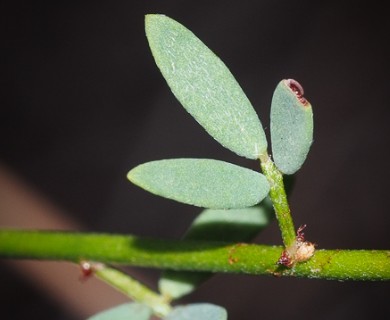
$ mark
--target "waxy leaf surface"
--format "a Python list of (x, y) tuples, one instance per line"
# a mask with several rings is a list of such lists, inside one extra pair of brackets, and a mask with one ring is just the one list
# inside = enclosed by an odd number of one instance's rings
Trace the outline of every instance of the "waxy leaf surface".
[(106, 310), (99, 313), (87, 319), (88, 320), (149, 320), (152, 314), (151, 309), (143, 304), (137, 303), (126, 303)]
[(128, 174), (128, 178), (131, 182), (152, 193), (166, 198), (175, 200), (184, 203), (207, 208), (220, 209), (241, 208), (253, 206), (263, 200), (267, 195), (269, 191), (269, 184), (266, 178), (261, 174), (252, 170), (222, 161), (207, 159), (171, 159), (148, 162), (140, 165), (131, 170)]
[(227, 320), (227, 311), (223, 308), (219, 306), (207, 303), (200, 303), (196, 304), (191, 304), (184, 306), (179, 306), (175, 307), (171, 313), (164, 319), (166, 320), (207, 320)]
[(286, 174), (292, 174), (300, 169), (306, 158), (313, 140), (313, 114), (311, 105), (303, 96), (303, 88), (294, 80), (288, 79), (280, 82), (275, 90), (272, 101), (271, 110), (271, 124), (270, 129), (271, 135), (272, 153), (275, 163), (279, 170)]
[(242, 156), (252, 159), (256, 159), (266, 152), (267, 146), (266, 137), (259, 119), (249, 100), (225, 64), (200, 40), (188, 29), (174, 20), (164, 15), (151, 14), (146, 16), (145, 26), (147, 38), (156, 63), (172, 91), (183, 106), (204, 128), (210, 135), (225, 147)]

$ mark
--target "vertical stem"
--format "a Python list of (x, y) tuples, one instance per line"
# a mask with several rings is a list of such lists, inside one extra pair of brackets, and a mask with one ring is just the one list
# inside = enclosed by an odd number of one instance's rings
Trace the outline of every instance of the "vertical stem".
[(166, 316), (170, 311), (171, 307), (165, 300), (162, 296), (156, 293), (138, 281), (134, 279), (128, 275), (116, 269), (111, 268), (106, 266), (103, 266), (96, 269), (95, 274), (97, 277), (104, 281), (118, 290), (128, 296), (133, 300), (140, 302), (150, 307), (156, 315), (162, 316)]
[(274, 207), (276, 217), (278, 221), (279, 227), (281, 231), (282, 239), (285, 247), (287, 248), (294, 244), (296, 238), (296, 234), (295, 229), (291, 215), (286, 193), (283, 181), (283, 175), (277, 168), (271, 159), (267, 155), (261, 157), (260, 162), (262, 170), (264, 174), (267, 178), (270, 184), (270, 191), (269, 195)]

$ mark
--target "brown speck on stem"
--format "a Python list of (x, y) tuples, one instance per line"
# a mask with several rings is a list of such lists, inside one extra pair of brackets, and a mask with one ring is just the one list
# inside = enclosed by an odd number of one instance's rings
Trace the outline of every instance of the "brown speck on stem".
[(277, 278), (281, 278), (282, 276), (283, 275), (279, 272), (275, 272), (277, 271), (273, 272), (272, 271), (272, 275)]
[(235, 254), (236, 249), (242, 246), (248, 245), (245, 243), (239, 243), (230, 248), (229, 250), (228, 263), (231, 265), (236, 263), (240, 260), (237, 258), (233, 257), (234, 252)]
[(229, 257), (228, 259), (228, 263), (231, 265), (239, 261), (238, 260), (237, 258)]

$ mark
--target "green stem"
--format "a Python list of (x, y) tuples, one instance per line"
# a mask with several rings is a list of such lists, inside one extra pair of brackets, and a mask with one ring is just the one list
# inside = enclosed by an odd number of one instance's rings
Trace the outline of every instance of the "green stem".
[(271, 159), (267, 156), (262, 158), (260, 163), (262, 170), (264, 174), (267, 178), (270, 184), (270, 191), (269, 196), (272, 202), (274, 207), (275, 213), (281, 232), (284, 245), (287, 248), (291, 246), (295, 243), (296, 237), (296, 232), (291, 215), (283, 180), (283, 175), (277, 168)]
[(88, 234), (65, 232), (35, 231), (0, 230), (0, 258), (55, 260), (65, 260), (77, 262), (83, 260), (166, 269), (235, 273), (243, 273), (255, 275), (271, 275), (343, 280), (390, 280), (390, 250), (317, 250), (312, 258), (306, 262), (296, 264), (291, 269), (279, 267), (276, 263), (283, 249), (281, 246), (272, 246), (248, 244), (231, 244), (222, 242), (159, 240), (126, 235)]
[(109, 284), (121, 292), (128, 296), (133, 300), (140, 302), (150, 307), (156, 315), (161, 316), (165, 316), (171, 311), (171, 307), (164, 299), (161, 295), (159, 295), (138, 281), (134, 279), (128, 275), (116, 269), (111, 268), (106, 266), (96, 269), (95, 274), (97, 277)]

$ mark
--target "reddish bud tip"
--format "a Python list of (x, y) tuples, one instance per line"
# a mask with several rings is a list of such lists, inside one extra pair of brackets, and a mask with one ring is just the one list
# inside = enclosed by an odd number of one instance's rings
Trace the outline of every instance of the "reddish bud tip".
[(287, 79), (285, 81), (287, 85), (293, 92), (297, 97), (300, 102), (304, 105), (308, 105), (308, 101), (303, 97), (304, 93), (304, 89), (303, 88), (299, 82), (293, 79)]
[(87, 280), (88, 278), (92, 276), (94, 271), (93, 266), (90, 262), (86, 261), (82, 260), (84, 261), (80, 261), (80, 267), (81, 273), (80, 280), (83, 281)]

